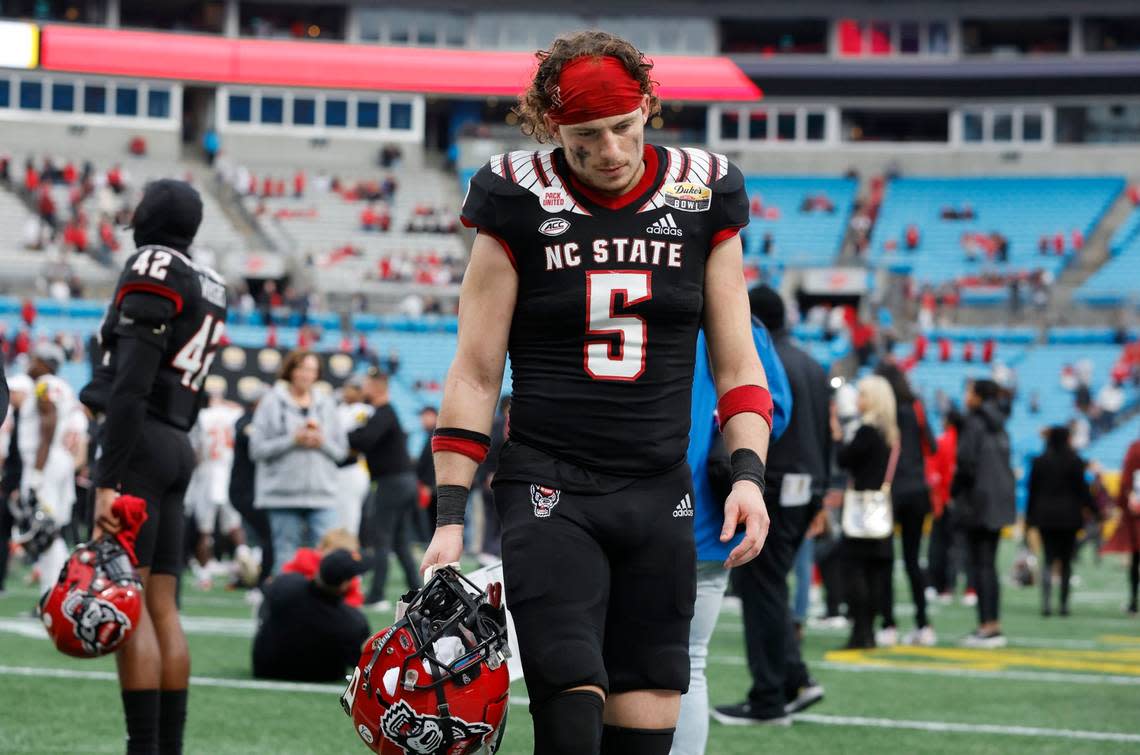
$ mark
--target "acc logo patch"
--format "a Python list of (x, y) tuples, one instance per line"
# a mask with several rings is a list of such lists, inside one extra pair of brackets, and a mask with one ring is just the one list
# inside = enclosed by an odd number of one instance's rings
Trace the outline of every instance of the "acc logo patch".
[(543, 234), (551, 237), (560, 235), (565, 232), (570, 228), (570, 222), (562, 218), (550, 218), (544, 222), (539, 226), (538, 231)]
[(569, 203), (567, 195), (562, 189), (554, 188), (547, 188), (542, 190), (540, 201), (541, 206), (546, 212), (555, 213), (568, 209)]
[(482, 722), (471, 723), (454, 717), (441, 717), (419, 714), (401, 699), (386, 711), (381, 719), (379, 730), (382, 735), (410, 755), (434, 755), (438, 753), (460, 753), (473, 752), (493, 730), (491, 726)]
[(365, 724), (360, 724), (358, 728), (358, 734), (367, 744), (371, 745), (374, 741), (374, 736)]
[(712, 192), (710, 188), (700, 183), (692, 182), (674, 182), (665, 185), (662, 190), (663, 200), (666, 205), (678, 210), (688, 212), (702, 212), (710, 209)]
[(560, 499), (560, 491), (549, 487), (532, 484), (530, 487), (531, 497), (535, 516), (539, 518), (549, 518), (553, 509), (558, 503)]

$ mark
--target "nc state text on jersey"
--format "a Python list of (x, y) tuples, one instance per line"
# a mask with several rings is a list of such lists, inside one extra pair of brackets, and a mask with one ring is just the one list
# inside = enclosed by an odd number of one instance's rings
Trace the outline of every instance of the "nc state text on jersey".
[[(678, 268), (682, 266), (681, 256), (683, 247), (683, 243), (635, 238), (615, 238), (613, 239), (595, 239), (592, 243), (592, 257), (595, 264), (634, 264), (638, 263)], [(545, 246), (546, 271), (560, 270), (566, 267), (577, 267), (581, 262), (583, 252), (576, 241)]]

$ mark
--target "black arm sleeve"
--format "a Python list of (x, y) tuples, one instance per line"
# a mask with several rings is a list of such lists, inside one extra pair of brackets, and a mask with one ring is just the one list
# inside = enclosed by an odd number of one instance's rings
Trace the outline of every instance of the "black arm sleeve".
[(14, 422), (0, 481), (0, 506), (7, 506), (6, 501), (13, 491), (19, 489), (22, 478), (22, 459), (20, 455), (17, 440), (19, 428), (19, 412), (13, 414)]
[(117, 369), (111, 389), (104, 429), (104, 439), (101, 458), (97, 466), (96, 486), (100, 488), (118, 488), (136, 443), (139, 431), (146, 414), (146, 402), (161, 364), (164, 349), (150, 341), (132, 336), (120, 336), (117, 345)]
[(710, 187), (713, 193), (710, 217), (710, 227), (714, 234), (727, 229), (740, 228), (748, 225), (750, 216), (749, 209), (749, 201), (742, 172), (734, 165), (729, 162), (727, 166), (721, 166), (721, 170), (726, 172)]

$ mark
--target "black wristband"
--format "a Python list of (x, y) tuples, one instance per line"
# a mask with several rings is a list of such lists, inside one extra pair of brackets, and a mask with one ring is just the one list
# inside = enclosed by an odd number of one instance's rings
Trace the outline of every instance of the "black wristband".
[(465, 514), (469, 492), (469, 488), (461, 485), (440, 485), (437, 489), (436, 499), (437, 511), (436, 526), (464, 524)]
[(756, 452), (751, 449), (736, 449), (731, 455), (730, 460), (733, 483), (742, 480), (751, 481), (759, 487), (761, 493), (765, 492), (765, 465)]

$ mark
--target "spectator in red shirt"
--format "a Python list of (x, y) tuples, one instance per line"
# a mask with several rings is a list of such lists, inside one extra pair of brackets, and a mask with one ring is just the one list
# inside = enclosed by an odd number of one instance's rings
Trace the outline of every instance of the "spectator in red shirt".
[(117, 194), (121, 193), (124, 188), (120, 166), (116, 164), (107, 172), (107, 182), (111, 189)]
[(367, 231), (377, 230), (378, 218), (372, 206), (370, 204), (361, 212), (360, 219), (362, 230)]
[(930, 487), (933, 519), (929, 549), (929, 573), (931, 587), (944, 598), (950, 596), (954, 591), (960, 565), (952, 547), (952, 541), (955, 535), (955, 526), (952, 520), (953, 514), (947, 506), (951, 499), (950, 490), (956, 467), (957, 455), (958, 433), (961, 423), (961, 416), (955, 408), (946, 413), (943, 433), (938, 437), (934, 455), (927, 460), (927, 480)]
[(966, 342), (963, 347), (963, 353), (962, 351), (963, 360), (967, 362), (971, 362), (974, 360), (975, 348), (974, 344), (971, 342)]
[(276, 327), (270, 323), (266, 330), (266, 348), (277, 348), (278, 342)]
[(939, 361), (946, 362), (950, 361), (952, 353), (952, 346), (949, 339), (943, 338), (939, 340)]
[[(343, 528), (336, 528), (326, 533), (320, 540), (316, 548), (299, 548), (295, 553), (294, 558), (282, 566), (281, 573), (299, 573), (311, 580), (317, 575), (321, 559), (327, 554), (339, 549), (347, 550), (353, 553), (359, 553), (359, 543), (357, 538)], [(352, 579), (350, 588), (345, 597), (345, 604), (358, 608), (363, 605), (364, 599), (361, 576), (357, 576)]]
[(1063, 232), (1057, 232), (1054, 237), (1053, 242), (1053, 247), (1055, 255), (1060, 255), (1064, 253), (1065, 249), (1065, 238)]
[(990, 338), (984, 341), (983, 345), (982, 360), (986, 363), (991, 363), (993, 359), (995, 350), (995, 343), (994, 339)]
[(37, 314), (37, 311), (33, 299), (28, 297), (23, 300), (21, 310), (21, 317), (23, 321), (28, 328), (33, 328)]
[(906, 227), (905, 234), (905, 246), (908, 251), (914, 251), (920, 245), (920, 232), (916, 224), (911, 223)]
[(294, 196), (299, 199), (303, 198), (306, 182), (306, 176), (303, 170), (298, 170), (295, 174), (293, 179), (294, 189)]
[(913, 355), (915, 360), (920, 361), (924, 359), (928, 345), (928, 340), (926, 336), (920, 333), (914, 340)]
[(24, 187), (28, 193), (33, 193), (39, 188), (40, 182), (40, 177), (33, 164), (29, 161), (25, 166)]
[(1071, 236), (1072, 249), (1077, 252), (1082, 251), (1084, 243), (1084, 236), (1080, 229), (1073, 229)]
[(75, 183), (77, 178), (77, 169), (71, 161), (68, 161), (63, 168), (62, 173), (63, 182), (68, 185), (71, 185)]

